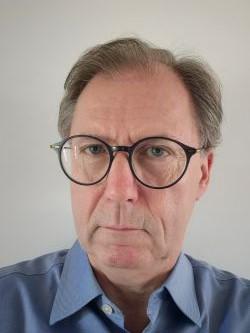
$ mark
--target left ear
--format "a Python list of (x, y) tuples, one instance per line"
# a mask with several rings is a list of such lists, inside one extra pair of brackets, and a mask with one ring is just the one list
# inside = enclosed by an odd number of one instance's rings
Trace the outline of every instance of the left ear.
[(199, 200), (203, 194), (206, 190), (210, 180), (211, 171), (214, 159), (214, 154), (213, 150), (209, 150), (204, 153), (201, 153), (201, 163), (200, 167), (201, 171), (201, 175), (199, 183), (199, 191), (198, 189), (196, 200)]

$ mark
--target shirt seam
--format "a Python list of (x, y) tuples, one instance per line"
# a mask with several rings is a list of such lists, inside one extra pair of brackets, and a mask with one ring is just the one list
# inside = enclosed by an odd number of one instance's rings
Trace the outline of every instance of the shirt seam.
[(63, 263), (65, 262), (61, 262), (53, 264), (44, 272), (39, 273), (35, 273), (29, 274), (24, 272), (18, 271), (11, 272), (6, 274), (7, 275), (0, 276), (0, 279), (2, 279), (10, 276), (11, 275), (17, 274), (29, 277), (42, 275), (46, 275), (50, 270), (56, 266), (61, 265), (65, 264)]
[[(222, 281), (227, 282), (225, 281), (230, 281), (234, 280), (238, 281), (243, 284), (250, 288), (250, 281), (248, 281), (245, 279), (235, 276), (227, 277), (223, 278), (222, 276), (217, 276), (221, 274), (219, 272), (215, 272), (210, 269), (210, 268), (203, 265), (195, 264), (192, 263), (192, 265), (193, 269), (197, 270), (201, 268), (206, 270), (213, 274), (216, 280)], [(229, 274), (231, 274), (230, 272)]]

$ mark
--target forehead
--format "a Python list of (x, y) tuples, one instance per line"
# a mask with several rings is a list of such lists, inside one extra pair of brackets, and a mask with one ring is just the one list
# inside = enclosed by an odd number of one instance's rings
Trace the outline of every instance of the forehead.
[(101, 74), (96, 75), (88, 84), (79, 97), (77, 101), (74, 113), (71, 130), (71, 134), (89, 134), (96, 135), (118, 144), (125, 144), (125, 141), (132, 143), (141, 138), (148, 136), (160, 135), (167, 136), (181, 140), (187, 143), (194, 143), (198, 136), (196, 127), (194, 107), (190, 96), (186, 88), (178, 76), (170, 69), (165, 66), (160, 66), (155, 72), (151, 74), (136, 70), (125, 70), (112, 76)]

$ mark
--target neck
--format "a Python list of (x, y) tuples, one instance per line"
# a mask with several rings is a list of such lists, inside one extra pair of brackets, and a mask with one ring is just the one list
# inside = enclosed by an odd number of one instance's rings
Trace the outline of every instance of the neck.
[(125, 321), (125, 327), (132, 333), (142, 332), (149, 322), (147, 315), (147, 310), (148, 302), (149, 298), (153, 291), (160, 287), (167, 277), (166, 273), (151, 280), (140, 284), (136, 281), (139, 281), (135, 278), (133, 284), (129, 283), (131, 279), (126, 279), (126, 273), (123, 273), (126, 283), (122, 279), (122, 283), (117, 282), (117, 280), (112, 281), (111, 279), (104, 274), (98, 270), (94, 270), (97, 280), (107, 296), (120, 310), (123, 313)]
[(139, 296), (141, 297), (150, 296), (152, 292), (162, 285), (162, 284), (166, 279), (168, 275), (166, 272), (159, 275), (148, 280), (140, 280), (135, 273), (135, 275), (130, 275), (125, 271), (123, 272), (122, 276), (124, 277), (120, 278), (121, 274), (117, 275), (116, 274), (112, 275), (106, 274), (94, 268), (95, 275), (100, 285), (107, 295), (110, 294), (111, 299), (117, 295), (122, 298), (128, 300), (135, 301)]

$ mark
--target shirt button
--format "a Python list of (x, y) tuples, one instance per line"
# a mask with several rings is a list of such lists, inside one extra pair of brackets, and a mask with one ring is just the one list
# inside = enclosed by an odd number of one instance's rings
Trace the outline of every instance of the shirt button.
[(111, 306), (107, 304), (103, 304), (101, 308), (104, 313), (108, 315), (111, 315), (113, 311), (112, 307)]

